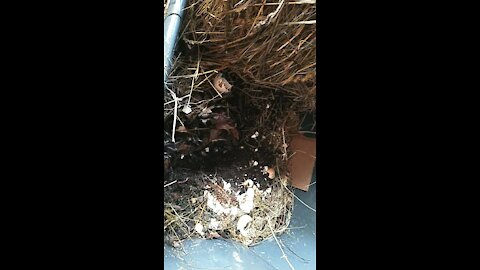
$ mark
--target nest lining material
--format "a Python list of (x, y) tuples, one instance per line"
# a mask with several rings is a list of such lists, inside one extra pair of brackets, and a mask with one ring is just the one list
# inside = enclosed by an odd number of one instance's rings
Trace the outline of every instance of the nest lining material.
[(274, 181), (269, 185), (263, 187), (251, 179), (245, 181), (238, 186), (232, 184), (231, 178), (227, 183), (223, 178), (213, 176), (205, 176), (206, 184), (202, 195), (189, 197), (185, 208), (167, 202), (164, 206), (164, 219), (165, 223), (164, 230), (167, 241), (174, 246), (179, 245), (179, 241), (186, 238), (195, 237), (210, 239), (215, 238), (227, 238), (236, 240), (248, 246), (256, 244), (272, 236), (272, 232), (281, 233), (286, 230), (290, 221), (291, 213), (292, 197), (287, 189), (286, 182)]

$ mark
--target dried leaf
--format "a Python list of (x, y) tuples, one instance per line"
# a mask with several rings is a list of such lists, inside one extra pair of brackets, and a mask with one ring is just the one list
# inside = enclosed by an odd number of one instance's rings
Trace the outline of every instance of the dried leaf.
[(237, 140), (239, 140), (239, 133), (237, 129), (233, 126), (228, 123), (224, 123), (218, 124), (217, 122), (216, 129), (221, 130), (226, 130), (231, 136)]
[(190, 146), (185, 143), (181, 143), (177, 148), (178, 152), (182, 154), (188, 154), (189, 150), (190, 150)]
[(214, 120), (217, 125), (221, 125), (225, 123), (229, 123), (233, 122), (232, 120), (223, 113), (215, 113), (213, 117)]
[(186, 127), (185, 126), (181, 126), (177, 128), (176, 132), (183, 133), (187, 133), (188, 131)]
[(205, 146), (209, 144), (211, 140), (210, 139), (210, 135), (212, 134), (204, 133), (203, 132), (202, 139), (202, 145)]
[(237, 142), (240, 138), (240, 136), (238, 131), (233, 120), (222, 113), (218, 113), (213, 116), (213, 118), (215, 121), (215, 128), (211, 130), (210, 135), (210, 139), (211, 141), (215, 140), (219, 138), (221, 134), (221, 130), (223, 130), (227, 131), (229, 135), (231, 135)]
[(217, 239), (222, 238), (217, 232), (211, 231), (213, 232), (209, 232), (209, 234), (207, 238), (212, 239)]
[(238, 130), (235, 128), (234, 128), (230, 130), (232, 137), (236, 139), (234, 140), (238, 140), (237, 141), (241, 138), (240, 137)]
[(169, 169), (170, 165), (170, 160), (168, 159), (164, 159), (164, 170), (165, 172)]
[(275, 177), (275, 172), (274, 168), (269, 168), (267, 171), (268, 175), (269, 174), (268, 176), (270, 179), (274, 179)]
[(209, 141), (213, 141), (218, 139), (219, 138), (221, 134), (221, 130), (217, 129), (212, 129), (211, 128), (210, 133)]
[(205, 108), (201, 111), (199, 115), (201, 115), (199, 116), (205, 118), (208, 117), (212, 112), (212, 108), (213, 110), (214, 106), (210, 106), (210, 107)]
[(190, 106), (186, 105), (185, 105), (182, 110), (182, 112), (183, 112), (188, 115), (189, 114), (193, 111), (192, 110)]
[(232, 86), (228, 81), (219, 74), (213, 80), (213, 84), (215, 88), (218, 92), (223, 94), (224, 93), (228, 92), (231, 90)]

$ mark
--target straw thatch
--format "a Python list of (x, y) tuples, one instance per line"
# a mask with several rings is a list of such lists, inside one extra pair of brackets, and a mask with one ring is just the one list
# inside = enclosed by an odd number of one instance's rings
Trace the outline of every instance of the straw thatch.
[(206, 0), (204, 1), (189, 1), (189, 6), (186, 11), (185, 26), (182, 38), (195, 54), (201, 55), (201, 63), (204, 70), (229, 71), (253, 87), (281, 91), (297, 102), (299, 109), (313, 110), (315, 105), (316, 83), (316, 11), (315, 0), (286, 1), (282, 0), (274, 3), (258, 0), (228, 0)]

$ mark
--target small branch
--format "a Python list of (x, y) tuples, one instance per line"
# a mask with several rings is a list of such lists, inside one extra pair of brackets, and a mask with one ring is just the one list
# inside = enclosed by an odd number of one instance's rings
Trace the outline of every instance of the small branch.
[(282, 148), (283, 146), (283, 152), (282, 156), (284, 160), (285, 160), (289, 159), (287, 158), (288, 156), (287, 151), (288, 145), (286, 144), (285, 133), (284, 127), (282, 127), (282, 133), (283, 143)]
[(255, 25), (255, 28), (259, 27), (266, 24), (275, 19), (275, 18), (281, 9), (284, 5), (284, 0), (281, 0), (278, 4), (278, 6), (275, 11), (267, 15), (266, 19), (262, 21), (261, 21)]
[(313, 208), (309, 206), (304, 202), (297, 196), (291, 191), (286, 187), (284, 187), (287, 191), (293, 195), (297, 200), (309, 209), (316, 213), (316, 210)]
[(316, 24), (316, 20), (312, 20), (308, 21), (304, 21), (294, 22), (290, 22), (282, 24), (283, 25), (287, 25), (285, 26), (292, 25), (307, 25)]
[(285, 259), (292, 270), (296, 270), (290, 262), (281, 245), (279, 241), (275, 235), (275, 233), (270, 222), (270, 218), (267, 219), (268, 224), (273, 236), (277, 243), (283, 255), (284, 256), (280, 257)]
[(176, 180), (168, 184), (164, 185), (164, 189), (165, 188), (174, 184), (178, 181)]
[(174, 101), (175, 101), (174, 116), (172, 131), (172, 142), (175, 143), (175, 135), (176, 127), (177, 117), (178, 105), (178, 101), (180, 101), (183, 99), (177, 98), (176, 94), (170, 89), (168, 87), (167, 89), (171, 94)]

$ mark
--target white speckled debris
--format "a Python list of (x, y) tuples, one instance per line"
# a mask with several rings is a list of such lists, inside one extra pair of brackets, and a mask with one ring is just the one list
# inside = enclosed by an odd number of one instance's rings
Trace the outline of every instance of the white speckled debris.
[(214, 213), (219, 214), (226, 214), (226, 215), (230, 214), (230, 209), (223, 206), (211, 193), (207, 191), (206, 193), (207, 201), (207, 205)]
[(243, 184), (245, 186), (251, 188), (249, 187), (253, 187), (254, 183), (251, 179), (247, 179)]
[(223, 215), (228, 215), (237, 216), (239, 213), (239, 207), (235, 206), (230, 207), (229, 205), (225, 206), (216, 199), (209, 191), (204, 191), (204, 195), (207, 199), (207, 207), (212, 210), (212, 211), (218, 215), (225, 214)]
[(253, 211), (254, 205), (254, 198), (255, 192), (253, 188), (248, 188), (246, 192), (238, 196), (237, 197), (237, 201), (239, 202), (239, 206), (241, 210), (245, 213), (250, 213), (252, 209)]
[(204, 236), (203, 227), (203, 225), (199, 223), (198, 222), (195, 226), (195, 231), (201, 235)]
[(190, 106), (186, 105), (185, 105), (182, 110), (185, 114), (188, 114), (192, 112), (192, 110)]
[(223, 184), (223, 189), (229, 193), (233, 192), (232, 191), (231, 188), (231, 184), (226, 182), (227, 181), (222, 180)]
[(221, 221), (218, 221), (214, 218), (213, 217), (210, 221), (209, 226), (208, 224), (209, 229), (215, 230), (219, 230), (221, 229), (220, 222)]
[(248, 237), (248, 230), (245, 229), (248, 224), (249, 223), (254, 219), (248, 215), (244, 215), (240, 217), (237, 224), (237, 230), (239, 230), (241, 235), (245, 237)]

